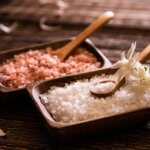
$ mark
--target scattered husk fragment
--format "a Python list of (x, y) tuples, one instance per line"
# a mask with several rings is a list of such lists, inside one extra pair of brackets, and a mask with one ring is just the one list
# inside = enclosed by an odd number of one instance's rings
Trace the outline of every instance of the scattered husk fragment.
[(16, 30), (16, 29), (18, 25), (18, 24), (19, 23), (15, 22), (9, 27), (1, 23), (0, 24), (0, 30), (1, 30), (6, 33), (8, 34), (11, 33)]
[(49, 31), (56, 31), (60, 29), (60, 26), (54, 26), (46, 25), (47, 18), (46, 17), (42, 17), (40, 20), (40, 27), (42, 30)]
[(1, 128), (0, 131), (0, 137), (6, 136), (6, 134)]

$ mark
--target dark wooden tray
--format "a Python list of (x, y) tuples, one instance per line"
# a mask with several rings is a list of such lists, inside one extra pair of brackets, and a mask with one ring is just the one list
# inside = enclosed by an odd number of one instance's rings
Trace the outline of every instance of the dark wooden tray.
[(125, 113), (120, 113), (116, 115), (113, 115), (106, 117), (95, 119), (74, 123), (60, 123), (55, 121), (42, 103), (40, 99), (39, 95), (45, 93), (49, 90), (50, 86), (62, 86), (66, 83), (69, 83), (75, 81), (79, 79), (91, 78), (91, 77), (96, 75), (100, 75), (104, 73), (106, 74), (115, 73), (116, 71), (115, 69), (111, 69), (107, 68), (109, 69), (103, 69), (86, 73), (82, 73), (77, 75), (72, 75), (68, 76), (40, 82), (32, 85), (27, 86), (27, 90), (31, 96), (34, 104), (42, 117), (48, 129), (53, 136), (59, 138), (57, 139), (66, 140), (74, 138), (78, 138), (86, 135), (90, 136), (90, 134), (95, 133), (104, 133), (121, 128), (127, 127), (129, 126), (136, 125), (143, 122), (148, 121), (150, 114), (150, 107), (138, 108), (135, 110), (130, 111)]
[[(49, 47), (47, 46), (54, 48), (52, 49), (57, 49), (61, 47), (67, 43), (74, 38), (72, 38), (68, 39), (54, 42), (51, 42), (40, 44), (35, 45), (22, 48), (14, 49), (0, 52), (0, 63), (4, 62), (7, 59), (9, 59), (16, 54), (20, 54), (20, 53), (29, 51), (30, 49), (35, 50), (44, 48)], [(95, 57), (96, 57), (98, 61), (102, 63), (102, 68), (109, 67), (111, 66), (111, 63), (98, 48), (96, 48), (92, 42), (88, 39), (84, 41), (80, 46), (82, 46), (86, 48), (89, 52), (93, 53)], [(3, 93), (13, 92), (20, 91), (24, 90), (26, 88), (13, 88), (7, 87), (1, 84), (0, 85), (0, 92)]]

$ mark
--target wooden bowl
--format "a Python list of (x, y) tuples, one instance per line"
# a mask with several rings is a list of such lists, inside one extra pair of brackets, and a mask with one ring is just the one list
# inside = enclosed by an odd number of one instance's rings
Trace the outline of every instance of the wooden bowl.
[[(57, 49), (63, 46), (67, 43), (73, 39), (74, 38), (70, 38), (70, 39), (60, 41), (52, 42), (51, 44), (51, 42), (35, 45), (22, 48), (18, 49), (14, 49), (0, 52), (0, 64), (8, 59), (12, 58), (15, 54), (19, 54), (23, 52), (26, 52), (32, 49), (33, 50), (42, 49), (48, 47), (52, 47), (53, 49)], [(112, 64), (111, 63), (98, 48), (95, 47), (92, 42), (88, 39), (79, 46), (81, 46), (85, 48), (95, 56), (99, 62), (101, 62), (102, 65), (101, 68), (110, 67)], [(25, 89), (26, 88), (15, 88), (7, 87), (2, 84), (0, 84), (0, 92), (6, 93), (11, 92), (21, 91)]]
[(77, 75), (73, 75), (67, 76), (45, 81), (27, 86), (27, 90), (31, 96), (33, 102), (43, 119), (47, 127), (52, 135), (57, 138), (61, 140), (69, 140), (74, 138), (78, 138), (86, 135), (90, 136), (90, 134), (97, 133), (103, 133), (118, 129), (118, 128), (122, 128), (127, 127), (132, 125), (136, 125), (143, 122), (147, 121), (150, 117), (150, 107), (138, 108), (135, 110), (129, 111), (125, 113), (119, 113), (115, 115), (111, 115), (106, 117), (94, 119), (73, 123), (64, 123), (56, 122), (46, 108), (42, 103), (39, 96), (45, 93), (49, 90), (51, 86), (62, 86), (66, 83), (69, 83), (75, 81), (79, 79), (88, 79), (96, 75), (115, 73), (116, 71), (115, 69), (111, 69), (107, 68), (109, 69), (103, 69), (86, 73), (82, 73)]

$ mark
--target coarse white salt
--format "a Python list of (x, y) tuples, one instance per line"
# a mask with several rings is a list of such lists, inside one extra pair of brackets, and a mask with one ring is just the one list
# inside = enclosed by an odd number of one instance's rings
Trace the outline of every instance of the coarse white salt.
[(111, 81), (108, 81), (104, 82), (95, 84), (93, 87), (92, 86), (90, 90), (95, 93), (103, 93), (112, 91), (115, 87), (117, 85), (113, 82)]
[(84, 120), (104, 117), (132, 110), (146, 106), (150, 105), (150, 89), (148, 89), (143, 93), (142, 98), (138, 99), (138, 97), (136, 97), (136, 90), (131, 92), (130, 87), (130, 83), (126, 85), (123, 87), (113, 95), (104, 99), (105, 98), (98, 98), (93, 96), (90, 92), (90, 87), (99, 81), (110, 77), (106, 76), (102, 75), (104, 76), (96, 76), (88, 80), (88, 79), (79, 80), (75, 82), (68, 84), (67, 84), (63, 87), (58, 87), (54, 86), (50, 88), (50, 90), (46, 93), (40, 96), (43, 103), (56, 121), (61, 122), (68, 123), (82, 121)]

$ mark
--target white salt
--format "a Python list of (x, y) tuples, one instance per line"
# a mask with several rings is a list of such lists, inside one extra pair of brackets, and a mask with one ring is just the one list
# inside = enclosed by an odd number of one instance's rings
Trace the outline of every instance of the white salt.
[[(100, 98), (93, 96), (90, 92), (90, 88), (100, 81), (110, 77), (106, 76), (102, 75), (104, 76), (96, 76), (90, 79), (91, 80), (86, 79), (77, 81), (69, 84), (67, 84), (63, 87), (58, 87), (54, 86), (50, 88), (50, 90), (46, 93), (40, 96), (42, 101), (47, 109), (52, 115), (55, 121), (61, 122), (68, 123), (81, 121), (91, 119), (104, 117), (132, 110), (146, 106), (150, 106), (150, 90), (146, 89), (141, 98), (141, 94), (139, 98), (138, 98), (136, 89), (135, 91), (130, 90), (131, 85), (128, 83), (113, 95), (104, 99), (105, 98)], [(106, 86), (112, 86), (110, 84)]]
[(105, 93), (110, 92), (115, 88), (116, 84), (114, 82), (110, 81), (102, 83), (98, 83), (92, 86), (90, 90), (95, 93), (104, 93), (107, 92)]

